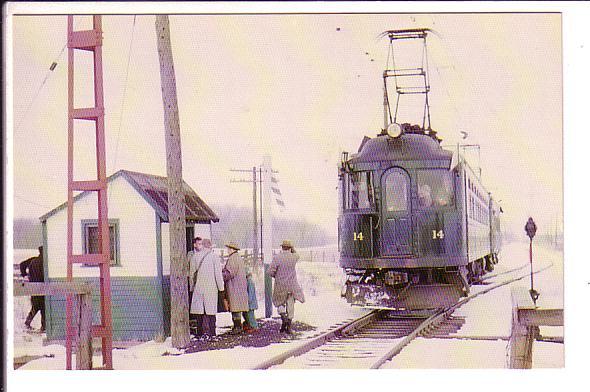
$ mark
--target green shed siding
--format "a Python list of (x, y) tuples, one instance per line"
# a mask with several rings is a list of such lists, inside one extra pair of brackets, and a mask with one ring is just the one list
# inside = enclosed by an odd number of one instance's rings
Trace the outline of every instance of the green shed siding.
[[(161, 281), (156, 277), (111, 277), (112, 302), (113, 339), (121, 341), (130, 340), (150, 340), (160, 334), (164, 334), (164, 324)], [(47, 320), (47, 339), (52, 340), (65, 340), (65, 297), (52, 296), (46, 298)], [(73, 280), (90, 282), (93, 287), (93, 325), (100, 324), (99, 299), (99, 285), (98, 278), (80, 278)], [(66, 281), (62, 279), (50, 279), (50, 281)]]
[(163, 306), (164, 328), (165, 336), (170, 336), (171, 334), (170, 330), (171, 330), (170, 322), (171, 320), (171, 314), (170, 305), (171, 301), (170, 288), (170, 275), (164, 275), (162, 279)]

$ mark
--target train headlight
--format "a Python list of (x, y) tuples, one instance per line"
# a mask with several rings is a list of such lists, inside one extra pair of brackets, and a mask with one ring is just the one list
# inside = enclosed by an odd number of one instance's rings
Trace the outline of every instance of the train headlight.
[(402, 129), (400, 125), (396, 123), (391, 123), (387, 128), (387, 134), (392, 137), (395, 138), (400, 136), (402, 132)]

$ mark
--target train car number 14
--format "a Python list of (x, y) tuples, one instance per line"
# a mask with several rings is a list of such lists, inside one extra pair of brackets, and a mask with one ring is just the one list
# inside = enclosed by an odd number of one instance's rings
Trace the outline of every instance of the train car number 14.
[(363, 241), (363, 233), (361, 232), (358, 233), (354, 232), (353, 235), (353, 240), (355, 241), (359, 240), (357, 241)]
[(432, 230), (432, 239), (443, 239), (444, 237), (444, 231), (442, 230), (436, 231), (438, 230)]

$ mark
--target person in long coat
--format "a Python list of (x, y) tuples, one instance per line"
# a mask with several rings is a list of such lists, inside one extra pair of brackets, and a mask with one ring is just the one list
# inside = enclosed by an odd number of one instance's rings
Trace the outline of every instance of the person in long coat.
[(224, 277), (227, 296), (229, 304), (229, 309), (232, 315), (233, 327), (231, 333), (242, 333), (241, 312), (248, 312), (248, 300), (246, 270), (244, 261), (238, 254), (239, 247), (233, 241), (225, 245), (228, 248), (229, 256), (224, 269)]
[(196, 273), (191, 304), (190, 313), (196, 315), (197, 329), (197, 336), (207, 335), (210, 336), (215, 336), (215, 317), (218, 307), (218, 292), (224, 290), (224, 284), (220, 257), (213, 252), (212, 247), (212, 242), (208, 239), (203, 239), (204, 254), (200, 263), (195, 266)]
[(296, 300), (302, 303), (305, 302), (304, 294), (297, 280), (296, 268), (296, 264), (299, 259), (299, 255), (295, 251), (290, 240), (285, 240), (281, 245), (282, 251), (274, 256), (269, 269), (269, 275), (275, 279), (272, 297), (273, 304), (276, 306), (282, 321), (280, 332), (291, 333), (291, 325), (294, 314), (294, 304)]
[[(196, 270), (196, 266), (202, 261), (203, 251), (202, 238), (197, 236), (193, 240), (193, 249), (187, 253), (187, 258), (189, 265), (188, 287), (189, 291), (189, 307), (192, 302), (193, 289), (194, 285), (193, 278)], [(189, 312), (189, 322), (191, 323), (196, 320), (196, 315)]]
[[(22, 276), (26, 278), (27, 274), (29, 282), (44, 282), (43, 248), (41, 245), (38, 249), (39, 251), (39, 255), (28, 259), (19, 264), (20, 271)], [(41, 312), (41, 327), (40, 331), (44, 333), (46, 324), (45, 321), (45, 305), (44, 296), (31, 296), (31, 309), (26, 318), (25, 325), (28, 329), (31, 329), (31, 322), (39, 311)]]

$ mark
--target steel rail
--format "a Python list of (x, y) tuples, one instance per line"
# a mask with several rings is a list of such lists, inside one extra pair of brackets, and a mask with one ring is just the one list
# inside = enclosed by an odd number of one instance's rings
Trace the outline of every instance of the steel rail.
[(374, 310), (363, 316), (324, 333), (302, 344), (276, 356), (271, 358), (252, 368), (254, 370), (258, 370), (267, 369), (273, 366), (279, 365), (289, 358), (299, 356), (312, 350), (339, 336), (347, 334), (364, 327), (374, 321), (380, 314), (383, 310)]
[(474, 283), (478, 283), (486, 281), (492, 278), (493, 278), (513, 272), (523, 269), (529, 266), (529, 262), (526, 262), (526, 263), (520, 266), (506, 271), (498, 272), (492, 274), (488, 274), (484, 275), (481, 279), (476, 280)]
[[(466, 303), (479, 296), (487, 293), (498, 288), (515, 282), (523, 279), (529, 275), (528, 273), (518, 277), (499, 283), (462, 299), (455, 304), (445, 309), (430, 317), (422, 323), (411, 333), (398, 343), (389, 351), (375, 362), (371, 367), (371, 369), (377, 369), (397, 355), (406, 346), (413, 340), (429, 328), (432, 327), (443, 320), (458, 308), (462, 306)], [(552, 267), (553, 263), (550, 264), (533, 272), (534, 275)]]
[[(376, 321), (382, 313), (388, 310), (376, 309), (371, 312), (356, 319), (339, 326), (269, 359), (250, 369), (259, 370), (266, 369), (283, 364), (287, 359), (303, 355), (325, 344), (330, 341), (342, 336), (351, 335)], [(369, 368), (374, 369), (380, 368), (385, 362), (390, 360), (414, 339), (444, 320), (455, 310), (471, 300), (479, 296), (487, 293), (495, 289), (525, 278), (529, 273), (516, 277), (484, 289), (467, 297), (448, 307), (437, 312), (422, 322), (419, 326), (406, 336), (384, 355), (383, 355)], [(487, 279), (519, 270), (525, 267), (519, 267), (490, 276)], [(550, 263), (549, 265), (534, 271), (535, 274), (552, 267), (554, 263)]]

